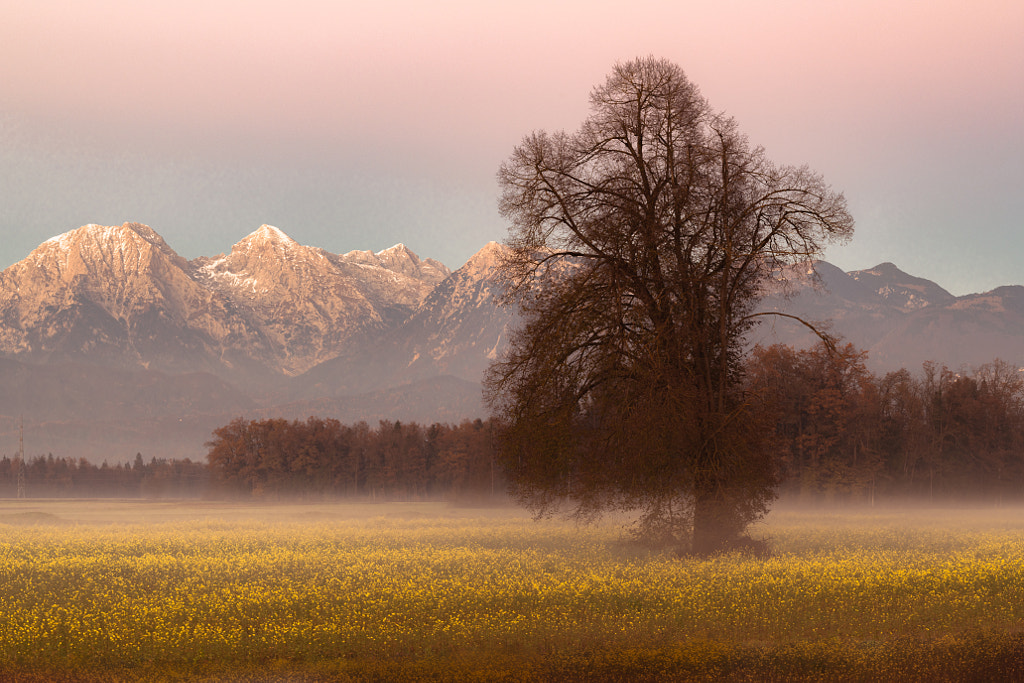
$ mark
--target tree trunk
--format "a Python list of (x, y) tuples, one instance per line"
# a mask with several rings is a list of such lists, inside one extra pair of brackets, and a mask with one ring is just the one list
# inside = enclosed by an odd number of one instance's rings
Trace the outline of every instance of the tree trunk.
[(695, 492), (693, 515), (692, 554), (705, 556), (726, 550), (732, 545), (738, 535), (734, 509), (719, 487), (710, 482), (701, 482)]

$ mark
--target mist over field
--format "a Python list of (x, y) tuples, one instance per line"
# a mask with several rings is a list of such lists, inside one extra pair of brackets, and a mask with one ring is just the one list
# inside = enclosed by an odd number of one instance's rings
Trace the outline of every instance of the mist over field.
[(755, 531), (772, 540), (773, 556), (767, 559), (736, 553), (705, 560), (645, 549), (631, 542), (623, 517), (585, 526), (557, 519), (538, 522), (520, 509), (457, 507), (434, 503), (308, 503), (84, 501), (1, 501), (4, 619), (0, 621), (0, 673), (12, 680), (30, 672), (80, 681), (199, 679), (228, 681), (257, 674), (261, 680), (325, 681), (393, 678), (447, 680), (741, 679), (768, 671), (785, 680), (962, 679), (1012, 680), (1021, 670), (1024, 642), (1020, 634), (1024, 510), (1017, 508), (796, 509), (781, 504)]
[(1019, 283), (1024, 175), (1024, 5), (1017, 0), (825, 3), (725, 2), (517, 3), (131, 2), (52, 3), (9, 0), (0, 11), (0, 681), (32, 683), (427, 681), (1024, 681), (1024, 283)]

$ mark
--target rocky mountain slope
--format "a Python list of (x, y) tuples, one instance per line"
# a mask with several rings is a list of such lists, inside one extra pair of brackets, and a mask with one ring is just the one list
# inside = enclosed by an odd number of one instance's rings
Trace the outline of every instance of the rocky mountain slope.
[(516, 322), (515, 313), (498, 305), (500, 286), (496, 279), (496, 267), (504, 246), (492, 242), (486, 245), (460, 268), (440, 282), (413, 313), (399, 324), (377, 337), (372, 344), (359, 345), (327, 362), (293, 383), (293, 394), (301, 396), (335, 396), (364, 391), (372, 391), (441, 375), (449, 375), (478, 385), (485, 369), (498, 354)]
[[(46, 452), (114, 462), (143, 456), (202, 458), (212, 429), (238, 416), (333, 417), (347, 421), (388, 419), (455, 422), (484, 414), (479, 384), (486, 366), (500, 354), (517, 322), (514, 312), (496, 305), (501, 291), (495, 268), (505, 247), (491, 242), (454, 273), (437, 261), (419, 257), (402, 244), (380, 252), (352, 251), (341, 255), (297, 243), (276, 227), (263, 226), (237, 243), (228, 254), (185, 261), (149, 226), (129, 223), (118, 227), (88, 225), (55, 237), (0, 274), (0, 454), (14, 454), (20, 417), (24, 417), (28, 453)], [(760, 309), (787, 312), (820, 324), (869, 352), (872, 369), (918, 368), (925, 359), (956, 367), (1000, 359), (1024, 365), (1024, 287), (1009, 287), (960, 298), (889, 263), (847, 273), (823, 261), (781, 269), (767, 286)], [(750, 342), (812, 345), (817, 337), (790, 319), (765, 317)]]
[(195, 279), (192, 266), (170, 248), (156, 232), (144, 225), (127, 224), (117, 227), (88, 225), (46, 241), (20, 262), (0, 273), (0, 355), (35, 362), (82, 360), (118, 367), (157, 367), (172, 371), (204, 371), (231, 362), (226, 356), (238, 348), (246, 357), (261, 358), (270, 354), (269, 339), (233, 304)]
[(49, 240), (0, 275), (0, 356), (38, 362), (82, 360), (123, 368), (151, 368), (177, 372), (207, 371), (244, 384), (248, 376), (296, 375), (340, 353), (354, 336), (377, 332), (410, 314), (448, 271), (441, 263), (420, 260), (401, 244), (377, 254), (357, 252), (342, 256), (300, 245), (276, 228), (265, 225), (236, 244), (230, 254), (185, 261), (148, 225), (128, 224), (117, 227), (87, 225)]
[[(978, 366), (998, 358), (1024, 367), (1024, 286), (1001, 287), (990, 292), (956, 297), (933, 282), (909, 275), (888, 262), (871, 269), (846, 273), (828, 263), (819, 261), (778, 272), (775, 283), (761, 303), (762, 310), (784, 311), (814, 322), (869, 353), (868, 366), (880, 373), (905, 367), (914, 372), (927, 360), (954, 368)], [(790, 320), (767, 317), (751, 337), (754, 343), (786, 343), (801, 348), (816, 342), (814, 335), (806, 328)]]
[(436, 284), (449, 274), (448, 269), (436, 261), (423, 262), (402, 244), (378, 253), (352, 252), (346, 255), (331, 254), (321, 249), (300, 245), (275, 227), (265, 225), (233, 246), (230, 255), (197, 259), (191, 264), (196, 281), (205, 285), (246, 313), (246, 318), (269, 339), (271, 354), (258, 358), (287, 375), (296, 375), (339, 354), (352, 338), (382, 332), (389, 324), (408, 316)]
[[(0, 275), (0, 380), (7, 389), (0, 401), (0, 453), (13, 451), (15, 415), (25, 417), (30, 442), (78, 457), (122, 459), (141, 449), (158, 456), (201, 457), (212, 427), (235, 416), (269, 410), (280, 400), (315, 408), (318, 388), (306, 392), (296, 377), (340, 355), (384, 347), (376, 343), (394, 332), (452, 272), (440, 262), (420, 258), (401, 243), (381, 252), (359, 251), (337, 254), (299, 244), (275, 227), (263, 226), (234, 245), (230, 253), (185, 261), (150, 227), (132, 223), (119, 226), (88, 225), (50, 239)], [(391, 357), (374, 354), (383, 371), (358, 388), (382, 406), (392, 405), (398, 417), (422, 419), (431, 393), (437, 413), (452, 421), (480, 414), (479, 388), (471, 382), (449, 382), (444, 392), (402, 388), (390, 399), (387, 390), (410, 380), (394, 370)], [(357, 401), (333, 401), (334, 412), (358, 416)], [(347, 393), (332, 387), (331, 398)], [(442, 395), (449, 408), (435, 400)]]

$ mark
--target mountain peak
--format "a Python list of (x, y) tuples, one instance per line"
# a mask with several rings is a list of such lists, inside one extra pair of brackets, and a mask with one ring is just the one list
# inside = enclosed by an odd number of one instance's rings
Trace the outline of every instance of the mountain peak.
[(287, 242), (293, 242), (295, 241), (277, 227), (266, 224), (262, 224), (255, 234), (265, 237), (269, 239), (286, 241)]
[(50, 238), (41, 245), (56, 245), (66, 248), (83, 240), (90, 240), (100, 242), (108, 242), (121, 240), (134, 234), (163, 251), (171, 250), (159, 234), (149, 226), (140, 223), (126, 222), (119, 226), (108, 226), (96, 224), (87, 224)]
[(418, 270), (420, 263), (420, 258), (401, 242), (389, 248), (376, 253), (375, 255), (380, 264), (389, 270), (411, 276), (415, 275)]
[(890, 262), (883, 262), (870, 269), (849, 272), (850, 277), (870, 288), (888, 302), (904, 310), (911, 310), (932, 305), (948, 303), (954, 299), (953, 295), (932, 281), (910, 275)]
[(187, 270), (187, 262), (174, 251), (155, 230), (144, 224), (127, 222), (119, 226), (88, 224), (50, 238), (30, 253), (26, 260), (35, 263), (50, 263), (67, 277), (101, 268), (100, 264), (105, 263), (119, 272), (126, 268), (131, 270), (148, 261), (152, 254), (159, 253), (179, 268)]
[(280, 229), (270, 225), (264, 224), (237, 243), (234, 247), (242, 246), (251, 248), (252, 246), (266, 244), (288, 248), (295, 246), (299, 246), (298, 243)]
[(178, 350), (167, 351), (177, 342), (192, 350), (203, 343), (192, 332), (184, 332), (179, 325), (207, 303), (199, 285), (192, 280), (191, 267), (151, 227), (133, 222), (118, 226), (86, 225), (49, 239), (0, 275), (0, 309), (5, 325), (0, 326), (0, 339), (11, 348), (43, 359), (53, 354), (65, 358), (77, 356), (117, 357), (126, 362), (146, 365), (155, 358), (165, 359), (178, 355)]
[(494, 270), (504, 255), (508, 252), (509, 248), (502, 244), (494, 241), (490, 241), (470, 258), (460, 270), (474, 277), (479, 277), (487, 275)]
[(320, 251), (308, 247), (304, 247), (278, 228), (265, 224), (234, 244), (227, 257), (223, 254), (213, 258), (200, 257), (197, 261), (202, 263), (201, 267), (208, 271), (226, 269), (236, 272), (255, 267), (266, 269), (271, 262), (280, 262), (300, 260), (310, 252)]
[(891, 262), (882, 262), (872, 268), (858, 271), (853, 271), (849, 274), (855, 278), (862, 274), (866, 274), (887, 277), (911, 277)]
[(390, 254), (410, 256), (418, 260), (418, 257), (403, 243), (399, 242), (391, 247), (380, 251), (375, 254), (379, 257), (386, 254)]
[(452, 273), (445, 265), (431, 258), (421, 259), (403, 243), (398, 243), (391, 247), (377, 252), (366, 250), (353, 250), (339, 256), (345, 262), (381, 268), (388, 271), (430, 283), (436, 284)]

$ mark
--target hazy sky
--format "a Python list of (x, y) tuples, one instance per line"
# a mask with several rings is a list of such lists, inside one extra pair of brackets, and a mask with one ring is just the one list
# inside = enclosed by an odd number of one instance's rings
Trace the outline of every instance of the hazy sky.
[(588, 95), (617, 62), (651, 54), (677, 62), (717, 109), (724, 110), (778, 163), (808, 164), (846, 194), (858, 226), (851, 244), (828, 251), (827, 258), (848, 271), (890, 260), (959, 294), (1024, 282), (1024, 4), (1019, 0), (673, 0), (376, 1), (144, 0), (0, 1), (0, 268), (17, 261), (45, 239), (87, 223), (143, 222), (152, 226), (183, 256), (216, 255), (264, 223), (274, 224), (300, 242), (336, 251), (385, 248), (400, 241), (455, 268), (490, 239), (502, 240), (507, 230), (496, 211), (496, 168), (525, 134), (535, 129), (575, 129), (588, 113)]

